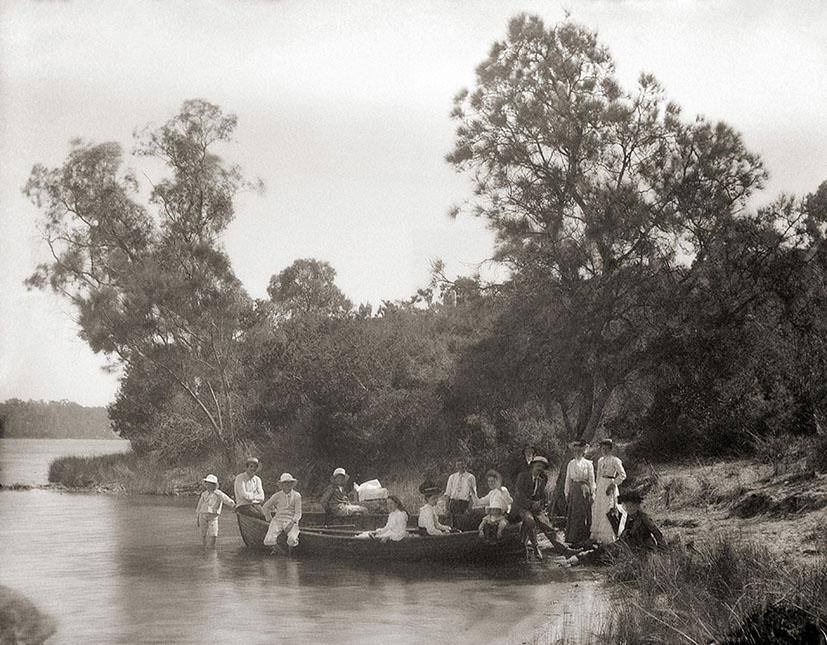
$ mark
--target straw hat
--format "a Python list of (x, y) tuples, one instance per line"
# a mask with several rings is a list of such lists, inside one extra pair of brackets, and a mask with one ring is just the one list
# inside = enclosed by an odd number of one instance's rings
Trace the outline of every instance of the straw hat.
[(340, 475), (345, 476), (343, 477), (349, 478), (349, 476), (346, 472), (344, 468), (339, 467), (334, 470), (332, 475), (332, 479)]
[(540, 455), (535, 455), (531, 460), (528, 465), (532, 465), (535, 463), (542, 463), (546, 469), (549, 465), (548, 459)]
[(203, 480), (204, 482), (211, 483), (218, 485), (218, 481), (217, 477), (213, 474), (208, 474)]
[(254, 464), (259, 467), (259, 459), (251, 456), (246, 459), (245, 464), (246, 465)]
[(279, 479), (279, 483), (285, 483), (287, 482), (294, 483), (297, 481), (290, 473), (284, 472), (286, 473), (282, 473)]

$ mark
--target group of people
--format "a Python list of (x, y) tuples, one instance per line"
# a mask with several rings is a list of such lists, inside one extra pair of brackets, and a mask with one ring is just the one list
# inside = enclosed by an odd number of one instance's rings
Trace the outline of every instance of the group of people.
[[(480, 538), (495, 541), (500, 539), (510, 523), (520, 522), (525, 539), (537, 559), (543, 559), (537, 535), (543, 533), (551, 544), (552, 551), (567, 565), (583, 562), (603, 562), (625, 548), (635, 550), (656, 548), (663, 545), (663, 536), (651, 520), (641, 509), (642, 498), (636, 493), (619, 494), (619, 486), (626, 480), (626, 473), (610, 439), (599, 442), (600, 455), (595, 466), (585, 455), (589, 445), (579, 440), (572, 444), (574, 457), (566, 464), (564, 490), (566, 521), (564, 542), (560, 540), (549, 516), (549, 461), (528, 445), (524, 450), (521, 465), (513, 475), (513, 496), (505, 486), (501, 474), (493, 469), (486, 472), (487, 493), (479, 498), (475, 476), (467, 470), (465, 459), (458, 459), (444, 489), (427, 480), (419, 488), (425, 503), (419, 510), (417, 526), (421, 535), (437, 535), (459, 530), (456, 526), (470, 519), (483, 517), (476, 527)], [(257, 474), (259, 460), (252, 456), (247, 460), (244, 471), (234, 478), (234, 500), (219, 490), (215, 475), (204, 477), (205, 490), (200, 497), (196, 513), (204, 545), (214, 547), (222, 505), (226, 504), (239, 513), (261, 518), (270, 522), (264, 541), (267, 545), (289, 550), (298, 545), (302, 503), (301, 494), (294, 489), (296, 481), (288, 472), (279, 477), (279, 491), (266, 500), (261, 479)], [(357, 502), (354, 489), (344, 468), (336, 468), (320, 500), (325, 513), (336, 518), (366, 514), (368, 509)], [(402, 501), (394, 494), (387, 498), (388, 517), (384, 527), (358, 534), (359, 538), (398, 541), (408, 536), (408, 514)], [(447, 499), (447, 511), (453, 518), (454, 527), (441, 523), (438, 504), (441, 497)]]

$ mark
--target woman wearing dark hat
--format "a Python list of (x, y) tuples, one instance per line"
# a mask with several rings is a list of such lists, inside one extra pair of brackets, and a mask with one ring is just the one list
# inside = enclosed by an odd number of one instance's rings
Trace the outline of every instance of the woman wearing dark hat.
[(567, 503), (566, 541), (573, 546), (581, 545), (587, 542), (590, 536), (592, 508), (592, 502), (596, 487), (593, 463), (585, 458), (585, 452), (588, 445), (585, 441), (575, 441), (572, 445), (576, 456), (567, 465), (564, 493)]
[(425, 497), (426, 503), (419, 511), (418, 524), (420, 534), (435, 535), (451, 532), (451, 527), (440, 523), (438, 513), (435, 507), (440, 495), (441, 489), (432, 482), (426, 480), (419, 488), (419, 492)]
[(584, 552), (566, 560), (561, 560), (560, 564), (566, 566), (580, 563), (589, 564), (609, 564), (620, 554), (625, 551), (640, 554), (667, 547), (664, 537), (659, 529), (647, 514), (641, 510), (642, 496), (636, 492), (630, 492), (619, 496), (618, 501), (623, 504), (626, 511), (625, 522), (621, 527), (620, 538), (615, 542), (600, 546), (593, 550)]
[(613, 542), (617, 539), (614, 528), (609, 520), (608, 514), (612, 510), (617, 511), (618, 486), (626, 480), (626, 474), (621, 461), (618, 457), (612, 454), (613, 444), (612, 439), (605, 439), (600, 442), (600, 451), (602, 456), (598, 459), (596, 470), (596, 490), (592, 510), (591, 531), (590, 540), (599, 544), (607, 544)]

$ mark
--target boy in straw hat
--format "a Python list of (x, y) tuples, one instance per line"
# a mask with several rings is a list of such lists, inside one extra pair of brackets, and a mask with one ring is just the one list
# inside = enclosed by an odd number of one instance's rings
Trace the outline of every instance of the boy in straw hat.
[(264, 539), (264, 545), (278, 547), (280, 539), (285, 540), (290, 551), (299, 544), (299, 522), (302, 516), (301, 494), (294, 490), (296, 480), (289, 473), (283, 473), (279, 479), (280, 491), (271, 496), (262, 506), (262, 510), (270, 523), (267, 534)]
[(209, 474), (203, 479), (204, 490), (199, 499), (196, 510), (196, 524), (200, 530), (203, 547), (214, 548), (218, 532), (218, 518), (222, 511), (224, 502), (232, 508), (236, 507), (234, 501), (218, 488), (218, 479), (214, 474)]

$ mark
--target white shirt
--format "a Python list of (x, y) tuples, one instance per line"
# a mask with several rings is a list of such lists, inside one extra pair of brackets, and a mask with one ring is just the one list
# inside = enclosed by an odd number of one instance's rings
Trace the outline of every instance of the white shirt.
[(576, 457), (568, 463), (564, 491), (565, 497), (568, 498), (572, 484), (581, 482), (589, 484), (592, 494), (594, 494), (596, 487), (594, 469), (592, 462), (583, 457)]
[(618, 486), (626, 479), (626, 474), (624, 468), (620, 459), (612, 454), (599, 459), (597, 463), (597, 477), (600, 479), (608, 479)]
[(270, 518), (271, 514), (271, 509), (273, 509), (272, 516), (276, 519), (282, 521), (292, 521), (297, 525), (302, 516), (301, 494), (294, 490), (292, 490), (287, 494), (280, 490), (269, 498), (261, 507), (266, 517)]
[(234, 486), (234, 492), (237, 505), (247, 505), (257, 503), (259, 504), (263, 502), (265, 497), (261, 480), (255, 473), (251, 478), (246, 472), (242, 472), (235, 477)]
[(476, 483), (474, 475), (467, 471), (462, 473), (457, 472), (450, 475), (446, 487), (445, 494), (449, 499), (464, 500), (470, 501), (472, 491), (476, 496)]
[(492, 490), (483, 497), (481, 498), (476, 498), (474, 505), (476, 507), (484, 507), (500, 505), (499, 507), (505, 512), (509, 512), (512, 502), (513, 504), (513, 499), (506, 487), (500, 485), (500, 487)]
[(444, 525), (439, 522), (438, 515), (435, 508), (429, 504), (425, 504), (420, 510), (418, 520), (418, 526), (426, 529), (428, 535), (439, 535), (446, 531), (450, 531), (450, 527)]
[(197, 505), (196, 514), (205, 513), (209, 514), (220, 515), (223, 507), (223, 503), (227, 503), (233, 508), (235, 505), (232, 499), (220, 490), (216, 489), (215, 491), (206, 491), (202, 492)]
[(386, 537), (393, 541), (399, 541), (407, 536), (407, 523), (408, 515), (403, 511), (398, 509), (390, 512), (385, 526), (375, 532), (375, 536), (379, 538)]

